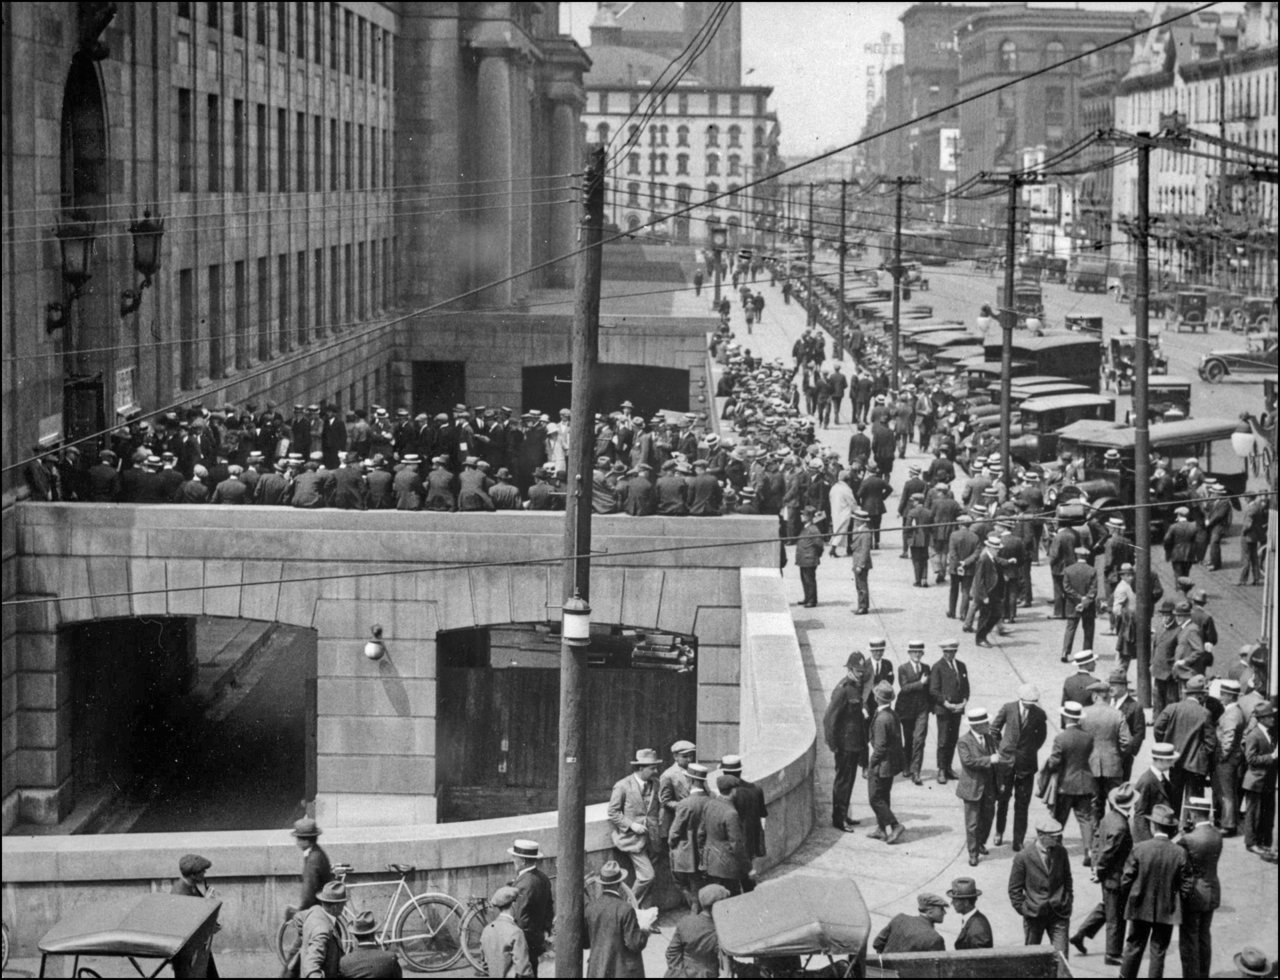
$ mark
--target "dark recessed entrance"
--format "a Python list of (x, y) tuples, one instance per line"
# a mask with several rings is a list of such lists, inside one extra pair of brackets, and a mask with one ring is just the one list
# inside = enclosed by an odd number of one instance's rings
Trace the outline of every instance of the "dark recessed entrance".
[[(689, 372), (685, 369), (650, 367), (641, 365), (599, 364), (595, 373), (591, 412), (607, 413), (616, 410), (625, 399), (635, 404), (635, 414), (648, 416), (661, 409), (684, 412), (689, 410)], [(522, 385), (523, 405), (537, 407), (554, 418), (558, 410), (570, 406), (571, 386), (562, 382), (571, 379), (571, 368), (566, 364), (524, 367)]]
[[(556, 809), (560, 637), (543, 625), (527, 624), (438, 633), (437, 792), (438, 819), (443, 822), (515, 815)], [(696, 638), (602, 626), (593, 632), (588, 654), (587, 693), (588, 714), (586, 771), (589, 803), (607, 800), (612, 784), (629, 770), (628, 762), (639, 747), (655, 747), (666, 757), (669, 745), (680, 738), (694, 739), (697, 719)]]

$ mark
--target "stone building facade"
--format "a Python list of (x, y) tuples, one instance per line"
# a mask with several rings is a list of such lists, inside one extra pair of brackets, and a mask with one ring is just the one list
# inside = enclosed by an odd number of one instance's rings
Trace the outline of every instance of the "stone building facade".
[[(559, 4), (484, 3), (34, 2), (7, 6), (0, 81), (3, 85), (4, 464), (19, 463), (39, 440), (46, 445), (99, 432), (129, 414), (192, 404), (332, 400), (344, 408), (389, 399), (397, 314), (430, 305), (510, 306), (533, 289), (568, 282), (573, 239), (572, 173), (581, 171), (581, 77), (589, 62), (577, 44), (559, 32)], [(121, 315), (121, 293), (139, 288), (130, 227), (147, 213), (165, 218), (159, 266), (136, 311)], [(73, 299), (55, 229), (83, 217), (92, 222), (92, 276)], [(6, 471), (5, 490), (15, 488), (16, 468)]]

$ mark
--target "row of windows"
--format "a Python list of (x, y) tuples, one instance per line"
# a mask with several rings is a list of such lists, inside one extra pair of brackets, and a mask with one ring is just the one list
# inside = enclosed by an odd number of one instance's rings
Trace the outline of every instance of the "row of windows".
[[(668, 153), (650, 153), (649, 158), (649, 173), (663, 175), (668, 174)], [(741, 157), (736, 154), (730, 154), (727, 159), (726, 176), (742, 176), (744, 169)], [(705, 157), (705, 174), (710, 175), (720, 175), (720, 156), (712, 152)], [(641, 153), (632, 151), (627, 158), (627, 175), (641, 174)], [(690, 158), (688, 154), (676, 154), (676, 175), (689, 175), (689, 162)], [(754, 166), (759, 170), (763, 166), (764, 154), (756, 154)]]
[[(669, 129), (666, 124), (649, 126), (649, 146), (654, 147), (665, 147), (669, 145)], [(742, 148), (742, 126), (731, 125), (726, 130), (729, 148)], [(705, 128), (706, 147), (720, 147), (720, 128), (713, 124)], [(596, 125), (597, 142), (607, 146), (612, 128), (606, 121)], [(684, 125), (676, 127), (676, 147), (689, 147), (690, 128)], [(760, 147), (765, 146), (766, 134), (765, 127), (757, 126), (754, 130), (753, 146)], [(628, 142), (636, 142), (639, 127), (631, 124), (628, 128)]]
[[(340, 245), (256, 258), (252, 275), (247, 261), (205, 267), (206, 310), (197, 310), (198, 268), (178, 270), (180, 388), (192, 391), (203, 377), (216, 380), (249, 367), (254, 359), (262, 363), (329, 335), (351, 328), (392, 305), (394, 238)], [(230, 334), (224, 308), (229, 284), (232, 313)]]
[(390, 83), (390, 34), (336, 3), (273, 2), (218, 2), (181, 2), (177, 4), (178, 17), (189, 20), (198, 15), (195, 8), (204, 7), (204, 22), (212, 29), (222, 28), (223, 7), (230, 7), (232, 35), (243, 38), (246, 32), (248, 8), (252, 5), (256, 44), (270, 47), (273, 21), (275, 50), (286, 52), (292, 48), (297, 58), (312, 59), (317, 64), (324, 64), (327, 41), (330, 68), (364, 80), (367, 76), (369, 81), (387, 88)]
[[(708, 115), (740, 116), (744, 114), (744, 98), (737, 94), (723, 96), (719, 93), (706, 93)], [(674, 101), (668, 96), (658, 104), (657, 114), (686, 116), (690, 114), (690, 96), (686, 92), (677, 95)], [(747, 96), (745, 104), (746, 114), (761, 116), (767, 113), (767, 97), (762, 94)], [(596, 111), (601, 114), (610, 114), (610, 93), (606, 91), (593, 92)], [(653, 102), (639, 91), (628, 92), (629, 110), (634, 113), (639, 110), (642, 101), (647, 108)], [(621, 105), (615, 102), (616, 109), (621, 112)], [(722, 112), (722, 105), (726, 111)]]
[[(225, 120), (223, 101), (218, 95), (208, 94), (201, 100), (189, 89), (178, 88), (177, 93), (178, 191), (194, 192), (203, 175), (205, 191), (247, 192), (251, 181), (256, 192), (321, 191), (327, 189), (331, 191), (391, 187), (394, 180), (390, 130), (271, 107), (260, 103), (254, 105), (253, 140), (249, 139), (248, 103), (239, 99), (231, 99), (231, 170), (229, 184), (224, 153)], [(203, 174), (197, 175), (199, 150), (204, 150)], [(197, 117), (197, 104), (203, 102), (203, 129)], [(250, 150), (254, 158), (250, 175)]]
[[(647, 206), (655, 210), (664, 208), (667, 203), (668, 184), (660, 182), (649, 182), (647, 196), (650, 204), (642, 204), (642, 183), (630, 181), (627, 185), (627, 206)], [(683, 205), (690, 204), (692, 187), (686, 184), (675, 185), (677, 203)], [(739, 202), (740, 185), (730, 184), (727, 189), (729, 195), (728, 202), (729, 206), (736, 207)], [(713, 181), (706, 184), (706, 193), (709, 198), (713, 198), (720, 194), (719, 185)]]

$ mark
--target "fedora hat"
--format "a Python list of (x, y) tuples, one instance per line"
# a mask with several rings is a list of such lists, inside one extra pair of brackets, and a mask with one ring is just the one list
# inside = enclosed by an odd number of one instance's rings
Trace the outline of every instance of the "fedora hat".
[(967, 877), (953, 879), (951, 888), (945, 893), (947, 897), (953, 900), (958, 899), (975, 899), (983, 893), (977, 888), (975, 880)]
[(356, 936), (369, 936), (377, 933), (377, 924), (372, 910), (363, 910), (355, 915), (349, 927), (352, 934)]
[(292, 836), (300, 838), (318, 838), (322, 833), (321, 829), (313, 818), (308, 817), (304, 817), (295, 822), (294, 828), (291, 832)]
[(651, 748), (644, 748), (637, 750), (635, 757), (630, 764), (634, 767), (640, 767), (652, 765), (659, 765), (661, 760), (657, 752)]
[(334, 880), (326, 883), (316, 895), (316, 900), (321, 903), (345, 903), (348, 898), (346, 886), (343, 882)]
[(619, 884), (623, 881), (625, 876), (619, 864), (615, 861), (610, 860), (601, 867), (598, 877), (601, 885), (607, 887)]
[(1147, 820), (1155, 825), (1163, 827), (1173, 827), (1177, 826), (1177, 818), (1172, 808), (1166, 804), (1157, 804), (1149, 815), (1147, 815)]
[(1265, 977), (1271, 974), (1271, 964), (1265, 953), (1253, 946), (1246, 946), (1238, 953), (1234, 955), (1233, 960), (1236, 967), (1240, 974), (1244, 976)]
[(1113, 788), (1108, 794), (1108, 802), (1113, 808), (1127, 816), (1130, 814), (1136, 801), (1136, 795), (1130, 783), (1126, 782)]
[(515, 857), (530, 859), (540, 859), (545, 856), (541, 853), (539, 842), (526, 839), (517, 839), (513, 841), (513, 846), (507, 850), (507, 853)]

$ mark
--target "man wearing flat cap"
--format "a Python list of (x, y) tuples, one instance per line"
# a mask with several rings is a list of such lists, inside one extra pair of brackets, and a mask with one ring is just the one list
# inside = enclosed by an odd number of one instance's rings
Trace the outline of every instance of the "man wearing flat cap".
[(515, 923), (512, 908), (518, 896), (516, 889), (510, 886), (501, 886), (493, 895), (490, 902), (498, 911), (498, 916), (484, 927), (480, 940), (487, 976), (492, 978), (503, 977), (531, 977), (536, 976), (524, 934)]
[(668, 968), (667, 976), (709, 978), (720, 977), (719, 947), (711, 910), (715, 903), (730, 896), (729, 891), (721, 885), (711, 884), (702, 887), (696, 895), (696, 907), (678, 922), (666, 952)]
[(945, 951), (944, 938), (937, 932), (936, 925), (943, 921), (949, 905), (942, 897), (932, 893), (922, 893), (917, 896), (918, 915), (902, 913), (894, 916), (876, 937), (872, 945), (877, 954)]
[[(188, 854), (179, 859), (180, 877), (175, 880), (170, 890), (170, 894), (209, 899), (216, 901), (221, 901), (216, 892), (206, 881), (206, 874), (212, 863), (202, 855)], [(206, 976), (212, 978), (220, 977), (211, 950), (208, 959)], [(215, 925), (215, 932), (221, 927)]]
[(946, 892), (946, 897), (951, 900), (952, 909), (961, 917), (961, 927), (954, 944), (955, 950), (992, 948), (994, 944), (990, 923), (986, 916), (977, 909), (977, 900), (982, 894), (973, 878), (964, 877), (953, 880), (951, 888)]
[(658, 790), (661, 813), (660, 830), (663, 841), (667, 838), (678, 803), (689, 795), (692, 785), (688, 770), (690, 765), (696, 758), (696, 747), (694, 743), (681, 739), (671, 745), (673, 762), (659, 777)]
[(1126, 978), (1137, 978), (1141, 960), (1149, 945), (1148, 977), (1161, 977), (1174, 926), (1180, 921), (1183, 902), (1189, 893), (1192, 881), (1187, 868), (1187, 853), (1171, 840), (1177, 824), (1177, 817), (1170, 806), (1158, 805), (1147, 818), (1151, 826), (1151, 838), (1135, 845), (1127, 860), (1122, 874), (1121, 887), (1129, 891), (1125, 914), (1129, 924), (1119, 976)]
[(1034, 787), (1034, 778), (1040, 767), (1038, 753), (1047, 738), (1047, 717), (1039, 705), (1039, 691), (1033, 684), (1023, 684), (1017, 691), (1017, 700), (1005, 703), (996, 712), (990, 727), (997, 737), (1000, 759), (996, 765), (997, 805), (995, 819), (995, 846), (1003, 844), (1010, 798), (1014, 801), (1012, 849), (1016, 852), (1021, 850), (1027, 834), (1029, 805)]
[(846, 674), (834, 689), (824, 716), (824, 736), (827, 746), (835, 754), (835, 776), (832, 801), (832, 826), (839, 830), (852, 833), (857, 821), (849, 818), (849, 805), (859, 766), (866, 765), (867, 730), (862, 701), (863, 675), (866, 670), (866, 662), (863, 654), (855, 649), (846, 660)]
[(1068, 935), (1074, 895), (1070, 863), (1062, 841), (1062, 824), (1047, 815), (1037, 822), (1035, 842), (1014, 855), (1008, 886), (1010, 903), (1023, 919), (1025, 946), (1039, 945), (1047, 933), (1053, 949), (1068, 957)]
[(508, 852), (512, 859), (516, 877), (508, 884), (518, 893), (511, 910), (513, 919), (524, 935), (531, 966), (530, 976), (537, 976), (538, 962), (547, 946), (547, 936), (552, 930), (554, 919), (554, 902), (552, 888), (549, 878), (537, 865), (544, 856), (537, 841), (517, 838)]
[(1105, 926), (1105, 964), (1115, 966), (1120, 965), (1123, 948), (1128, 891), (1122, 887), (1122, 875), (1133, 846), (1133, 838), (1130, 823), (1133, 806), (1136, 798), (1133, 788), (1126, 782), (1110, 790), (1107, 801), (1107, 810), (1094, 834), (1093, 871), (1103, 890), (1102, 900), (1089, 914), (1070, 938), (1071, 943), (1081, 955), (1087, 955), (1085, 939), (1091, 939)]

